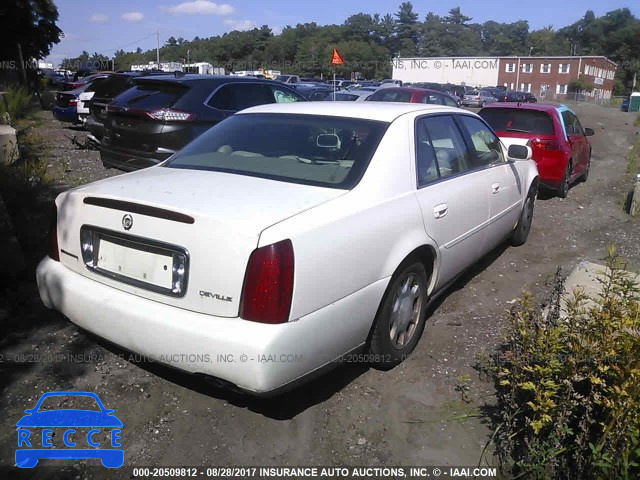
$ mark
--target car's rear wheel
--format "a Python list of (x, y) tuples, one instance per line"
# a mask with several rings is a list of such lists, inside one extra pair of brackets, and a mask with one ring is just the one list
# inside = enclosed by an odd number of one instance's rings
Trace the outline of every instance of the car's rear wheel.
[(370, 345), (371, 363), (382, 369), (388, 369), (402, 362), (414, 349), (424, 329), (427, 303), (427, 284), (428, 280), (426, 270), (422, 263), (416, 262), (400, 268), (392, 277), (375, 320)]
[(534, 185), (530, 189), (524, 204), (519, 221), (511, 236), (510, 243), (513, 246), (520, 246), (526, 243), (532, 224), (535, 202), (536, 194), (538, 193)]
[(481, 106), (483, 109), (486, 105), (486, 101), (482, 101)]
[(572, 162), (570, 161), (565, 172), (562, 182), (558, 190), (558, 197), (562, 198), (566, 198), (568, 194), (570, 183), (572, 168)]

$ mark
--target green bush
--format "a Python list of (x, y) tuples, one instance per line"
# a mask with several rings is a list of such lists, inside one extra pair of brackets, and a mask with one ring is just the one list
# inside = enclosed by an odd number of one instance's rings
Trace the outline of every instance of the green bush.
[(601, 290), (597, 298), (589, 298), (581, 291), (574, 292), (563, 307), (561, 301), (564, 281), (558, 276), (554, 295), (545, 310), (535, 304), (528, 294), (512, 309), (504, 343), (493, 365), (493, 373), (497, 391), (499, 417), (495, 440), (500, 463), (514, 478), (549, 479), (640, 479), (640, 298), (638, 286), (631, 281), (611, 248), (606, 270), (600, 278)]
[(31, 105), (31, 96), (25, 88), (19, 87), (9, 87), (2, 95), (2, 101), (0, 101), (0, 116), (9, 115), (12, 124), (17, 120), (25, 117), (30, 113)]

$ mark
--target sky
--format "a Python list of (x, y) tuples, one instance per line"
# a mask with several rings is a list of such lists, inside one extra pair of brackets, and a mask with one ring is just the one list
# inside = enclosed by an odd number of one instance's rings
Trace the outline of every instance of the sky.
[[(91, 54), (95, 52), (111, 57), (117, 49), (132, 51), (139, 47), (146, 50), (156, 47), (156, 31), (159, 32), (161, 46), (171, 36), (190, 40), (197, 36), (208, 37), (235, 30), (244, 30), (267, 24), (277, 34), (287, 25), (294, 26), (298, 23), (315, 22), (320, 25), (343, 23), (349, 15), (360, 13), (396, 13), (402, 0), (360, 0), (311, 2), (307, 0), (221, 0), (216, 2), (209, 0), (113, 0), (106, 2), (75, 0), (54, 0), (59, 12), (58, 24), (66, 36), (55, 46), (47, 59), (57, 65), (65, 58), (77, 57), (84, 49)], [(598, 17), (613, 9), (628, 7), (636, 17), (640, 17), (640, 3), (636, 0), (539, 0), (528, 2), (506, 2), (502, 0), (451, 0), (427, 1), (421, 0), (412, 2), (421, 22), (429, 11), (444, 17), (452, 7), (459, 6), (463, 14), (472, 17), (472, 22), (482, 23), (491, 20), (508, 23), (528, 19), (531, 31), (549, 25), (560, 28), (579, 20), (590, 8)]]

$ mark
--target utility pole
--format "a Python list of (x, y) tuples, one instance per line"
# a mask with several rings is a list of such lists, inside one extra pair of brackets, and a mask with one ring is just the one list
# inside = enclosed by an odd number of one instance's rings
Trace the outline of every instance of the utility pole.
[(161, 70), (160, 59), (160, 45), (159, 30), (157, 30), (157, 66), (158, 70)]

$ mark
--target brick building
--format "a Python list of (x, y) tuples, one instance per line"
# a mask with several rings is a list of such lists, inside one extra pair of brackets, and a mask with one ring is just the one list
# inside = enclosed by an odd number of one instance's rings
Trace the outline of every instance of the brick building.
[(534, 56), (518, 57), (449, 57), (427, 58), (395, 58), (392, 63), (393, 69), (393, 78), (407, 82), (430, 82), (460, 84), (474, 86), (492, 86), (503, 85), (512, 90), (529, 91), (540, 99), (551, 99), (564, 100), (570, 93), (570, 85), (572, 81), (581, 78), (594, 86), (593, 91), (584, 94), (592, 97), (606, 99), (610, 98), (613, 90), (616, 64), (604, 56), (560, 56), (538, 57)]
[(554, 57), (500, 57), (497, 85), (503, 85), (510, 89), (531, 92), (539, 98), (547, 98), (564, 99), (569, 92), (569, 84), (580, 77), (594, 86), (593, 90), (586, 94), (598, 98), (610, 99), (615, 82), (614, 78), (616, 67), (615, 63), (603, 56)]

